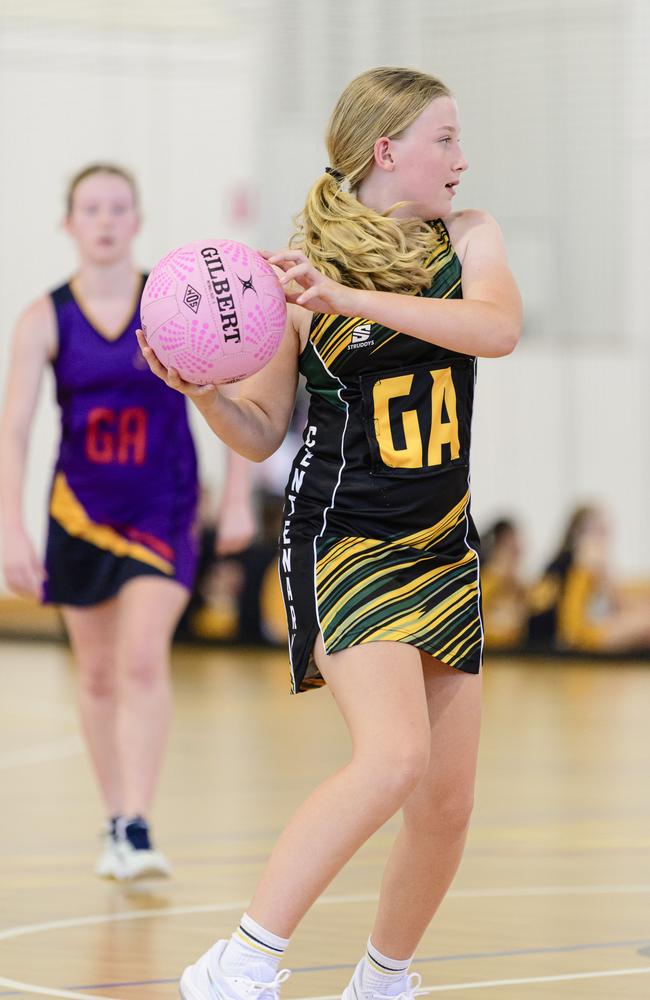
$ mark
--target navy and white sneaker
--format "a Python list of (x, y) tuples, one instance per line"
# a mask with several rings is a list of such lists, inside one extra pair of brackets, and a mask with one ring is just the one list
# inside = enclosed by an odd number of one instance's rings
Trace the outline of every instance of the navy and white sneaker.
[(365, 961), (365, 956), (357, 965), (351, 980), (347, 987), (343, 991), (341, 1000), (412, 1000), (416, 997), (423, 995), (426, 991), (420, 989), (422, 979), (418, 973), (412, 973), (406, 977), (405, 989), (396, 996), (391, 996), (362, 988), (362, 973)]
[(119, 873), (116, 877), (123, 880), (130, 880), (148, 877), (168, 877), (172, 874), (169, 863), (163, 854), (154, 848), (151, 841), (149, 827), (147, 822), (141, 815), (130, 818), (120, 817), (116, 826), (116, 835), (120, 866)]
[(220, 969), (220, 960), (228, 940), (219, 940), (192, 965), (185, 969), (180, 982), (180, 995), (183, 1000), (279, 1000), (280, 986), (291, 974), (289, 969), (282, 969), (271, 982), (259, 982), (244, 976), (226, 976)]
[(118, 845), (117, 830), (117, 824), (121, 817), (115, 816), (107, 820), (102, 835), (102, 851), (95, 867), (96, 874), (102, 878), (120, 878), (121, 866), (121, 858)]

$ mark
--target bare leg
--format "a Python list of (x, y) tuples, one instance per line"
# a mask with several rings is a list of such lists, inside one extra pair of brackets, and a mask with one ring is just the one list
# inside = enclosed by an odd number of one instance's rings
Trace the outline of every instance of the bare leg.
[(116, 724), (118, 708), (114, 647), (118, 618), (118, 611), (116, 598), (88, 608), (62, 607), (62, 613), (79, 673), (79, 706), (82, 731), (99, 784), (107, 814), (113, 816), (122, 810), (123, 787), (116, 740)]
[(385, 955), (398, 959), (411, 956), (448, 890), (461, 860), (472, 810), (480, 724), (481, 676), (461, 673), (423, 654), (423, 661), (431, 727), (431, 748), (429, 768), (403, 808), (404, 820), (385, 869), (377, 914), (371, 937), (376, 948)]
[(117, 732), (118, 751), (123, 784), (122, 812), (128, 816), (149, 814), (161, 767), (171, 719), (171, 694), (169, 670), (169, 651), (174, 629), (189, 596), (186, 588), (174, 581), (152, 576), (143, 576), (130, 580), (119, 593), (119, 625), (115, 639), (116, 657), (120, 699)]
[(352, 740), (352, 757), (349, 763), (321, 784), (294, 814), (278, 840), (247, 913), (271, 932), (288, 939), (310, 906), (359, 847), (405, 802), (422, 777), (428, 762), (430, 730), (420, 654), (413, 646), (390, 642), (367, 643), (326, 657), (320, 637), (316, 647), (317, 662), (348, 726)]
[(644, 650), (650, 649), (650, 601), (634, 603), (615, 612), (602, 622), (602, 645), (598, 648), (613, 652), (621, 651)]

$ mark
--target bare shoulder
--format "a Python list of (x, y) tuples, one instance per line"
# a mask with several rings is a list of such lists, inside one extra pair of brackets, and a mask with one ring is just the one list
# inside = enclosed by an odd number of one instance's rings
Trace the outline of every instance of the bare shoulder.
[(56, 314), (51, 297), (45, 294), (27, 306), (18, 318), (15, 335), (17, 343), (27, 346), (32, 350), (41, 354), (44, 360), (51, 360), (56, 356), (58, 344)]
[(311, 324), (311, 320), (314, 314), (309, 310), (299, 305), (288, 303), (288, 313), (290, 321), (298, 340), (298, 354), (302, 353), (308, 341)]
[(476, 209), (466, 209), (451, 214), (443, 220), (448, 231), (451, 241), (458, 256), (462, 263), (470, 246), (484, 245), (493, 249), (502, 246), (503, 242), (502, 232), (494, 217), (484, 211)]

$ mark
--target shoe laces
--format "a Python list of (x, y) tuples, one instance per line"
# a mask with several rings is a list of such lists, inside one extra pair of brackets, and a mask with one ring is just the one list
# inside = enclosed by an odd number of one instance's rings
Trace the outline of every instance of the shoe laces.
[(250, 981), (250, 995), (258, 1000), (278, 1000), (280, 986), (291, 976), (291, 970), (287, 969), (283, 969), (279, 971), (274, 979), (268, 982)]
[(405, 990), (394, 998), (391, 1000), (412, 1000), (416, 997), (426, 994), (427, 990), (421, 988), (422, 978), (420, 974), (416, 972), (414, 972), (407, 977)]

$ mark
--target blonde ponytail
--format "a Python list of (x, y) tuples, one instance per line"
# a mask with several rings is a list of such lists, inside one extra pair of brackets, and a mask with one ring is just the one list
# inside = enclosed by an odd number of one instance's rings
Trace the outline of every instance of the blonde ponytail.
[(397, 292), (417, 292), (431, 284), (431, 272), (423, 265), (438, 243), (437, 232), (421, 219), (394, 218), (390, 214), (398, 205), (382, 215), (362, 204), (355, 196), (354, 191), (370, 170), (373, 162), (375, 140), (381, 136), (398, 137), (436, 97), (450, 96), (449, 90), (436, 78), (411, 70), (379, 67), (354, 79), (339, 98), (328, 127), (326, 142), (334, 172), (323, 173), (310, 189), (303, 211), (298, 217), (291, 245), (300, 247), (315, 266), (328, 276), (349, 286)]

